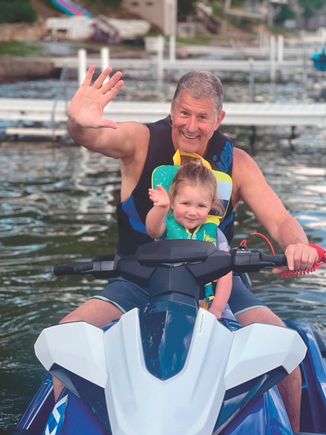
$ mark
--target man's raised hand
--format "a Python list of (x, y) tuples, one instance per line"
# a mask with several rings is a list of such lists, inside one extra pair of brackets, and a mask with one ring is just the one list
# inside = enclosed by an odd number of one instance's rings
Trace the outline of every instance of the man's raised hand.
[(69, 118), (74, 122), (82, 127), (98, 128), (102, 127), (117, 128), (117, 124), (113, 121), (104, 118), (104, 110), (107, 105), (117, 97), (124, 85), (122, 78), (122, 73), (118, 70), (112, 77), (108, 78), (112, 71), (111, 67), (106, 68), (93, 83), (93, 78), (96, 68), (93, 64), (88, 70), (84, 81), (72, 99), (68, 111)]

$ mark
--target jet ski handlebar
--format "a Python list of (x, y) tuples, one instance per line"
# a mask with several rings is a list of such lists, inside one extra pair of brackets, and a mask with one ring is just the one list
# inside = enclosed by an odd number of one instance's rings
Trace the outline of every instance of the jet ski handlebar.
[(89, 262), (55, 265), (54, 272), (55, 276), (68, 275), (81, 275), (90, 274), (97, 278), (105, 279), (118, 276), (122, 276), (145, 286), (155, 270), (164, 268), (175, 269), (182, 266), (188, 269), (195, 278), (198, 283), (203, 284), (218, 278), (231, 271), (238, 272), (247, 272), (258, 271), (266, 267), (282, 266), (287, 264), (285, 255), (268, 255), (258, 250), (238, 248), (227, 252), (218, 250), (213, 244), (195, 240), (163, 240), (146, 244), (139, 247), (136, 254), (123, 257), (115, 256), (99, 257)]

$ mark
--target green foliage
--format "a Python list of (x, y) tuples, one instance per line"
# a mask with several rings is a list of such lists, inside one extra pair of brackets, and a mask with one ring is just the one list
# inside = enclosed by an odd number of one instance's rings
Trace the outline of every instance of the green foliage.
[(10, 23), (29, 22), (29, 23), (37, 21), (37, 13), (33, 8), (30, 0), (0, 0), (0, 6), (1, 10), (0, 19), (0, 23)]
[(40, 56), (44, 55), (43, 48), (34, 43), (18, 42), (4, 42), (0, 44), (0, 56), (21, 56), (25, 57), (32, 56)]
[(104, 4), (111, 7), (116, 8), (116, 9), (122, 6), (122, 0), (101, 0), (103, 3)]
[(80, 3), (87, 8), (88, 7), (98, 11), (103, 10), (104, 7), (109, 7), (113, 9), (119, 9), (122, 5), (122, 0), (81, 0)]
[(235, 8), (240, 8), (244, 7), (245, 0), (232, 0), (232, 7)]
[(277, 24), (281, 24), (285, 22), (287, 20), (293, 19), (295, 18), (295, 14), (288, 4), (285, 4), (281, 6), (280, 9), (275, 18), (274, 21)]
[(198, 0), (178, 0), (178, 19), (179, 21), (183, 21), (189, 16), (194, 14), (195, 12), (195, 8), (197, 1)]
[(220, 17), (224, 17), (224, 8), (220, 2), (214, 2), (212, 5), (213, 13), (215, 16)]
[(199, 45), (209, 45), (211, 41), (211, 38), (202, 36), (204, 37), (184, 38), (177, 38), (177, 40), (178, 44), (183, 45), (194, 45), (192, 46)]
[(303, 10), (303, 15), (305, 19), (309, 18), (314, 15), (315, 12), (321, 9), (325, 6), (325, 0), (298, 0), (299, 3)]

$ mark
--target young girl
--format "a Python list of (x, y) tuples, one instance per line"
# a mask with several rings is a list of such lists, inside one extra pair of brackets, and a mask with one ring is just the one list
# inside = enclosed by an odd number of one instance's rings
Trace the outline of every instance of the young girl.
[[(149, 188), (149, 196), (153, 203), (153, 207), (148, 213), (146, 219), (146, 227), (149, 235), (154, 239), (162, 238), (169, 239), (194, 239), (208, 241), (215, 244), (218, 249), (229, 250), (227, 241), (223, 233), (219, 230), (215, 218), (208, 215), (211, 210), (221, 211), (222, 207), (217, 197), (217, 181), (211, 170), (195, 162), (190, 162), (181, 167), (175, 177), (169, 193), (160, 185), (155, 189)], [(209, 285), (205, 289), (205, 298), (213, 301), (208, 310), (220, 319), (229, 298), (232, 286), (232, 274), (231, 272), (216, 281), (215, 297)]]

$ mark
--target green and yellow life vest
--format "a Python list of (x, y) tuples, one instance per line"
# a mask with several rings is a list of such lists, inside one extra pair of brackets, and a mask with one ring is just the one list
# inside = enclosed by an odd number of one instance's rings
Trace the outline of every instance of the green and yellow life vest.
[(172, 211), (167, 215), (166, 222), (166, 234), (165, 238), (169, 240), (180, 239), (188, 239), (199, 240), (208, 242), (212, 243), (217, 247), (218, 239), (218, 225), (216, 222), (215, 216), (209, 216), (204, 224), (199, 226), (192, 232), (178, 223), (175, 219)]
[(162, 185), (168, 192), (177, 173), (181, 167), (181, 162), (183, 158), (187, 158), (187, 160), (200, 160), (202, 165), (206, 167), (212, 171), (217, 181), (217, 191), (219, 200), (223, 203), (224, 210), (224, 214), (220, 216), (212, 215), (214, 214), (209, 215), (211, 221), (218, 225), (223, 219), (231, 198), (232, 190), (232, 178), (226, 173), (219, 171), (213, 170), (209, 162), (199, 155), (195, 153), (188, 153), (177, 150), (173, 158), (174, 165), (162, 165), (155, 168), (152, 174), (152, 187), (156, 189), (158, 185)]
[[(192, 232), (187, 229), (178, 223), (175, 219), (172, 211), (167, 215), (166, 222), (166, 232), (165, 239), (171, 240), (176, 239), (187, 239), (200, 240), (212, 243), (218, 248), (218, 227), (225, 215), (232, 193), (232, 178), (227, 174), (220, 171), (212, 170), (210, 163), (199, 155), (195, 153), (188, 153), (177, 150), (173, 158), (174, 165), (163, 165), (155, 168), (152, 174), (152, 187), (156, 189), (160, 184), (165, 190), (169, 191), (175, 177), (182, 165), (182, 158), (189, 160), (200, 160), (202, 165), (211, 170), (216, 178), (217, 184), (218, 199), (223, 203), (224, 211), (223, 215), (219, 216), (209, 214), (204, 224), (198, 227)], [(215, 295), (213, 283), (205, 284), (205, 298), (209, 306)]]

